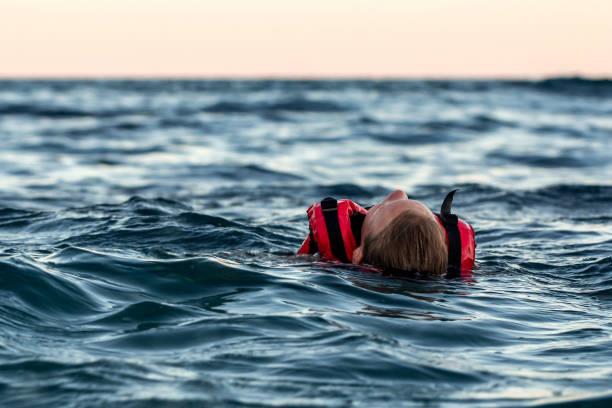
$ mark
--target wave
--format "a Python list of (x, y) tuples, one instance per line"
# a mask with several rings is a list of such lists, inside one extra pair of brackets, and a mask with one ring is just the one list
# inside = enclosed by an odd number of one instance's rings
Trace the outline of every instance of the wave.
[(130, 250), (149, 255), (169, 257), (188, 254), (212, 254), (222, 251), (237, 251), (242, 254), (248, 251), (266, 252), (268, 248), (287, 249), (297, 245), (297, 238), (288, 236), (282, 231), (275, 231), (264, 226), (252, 226), (218, 216), (197, 212), (191, 207), (177, 201), (162, 199), (147, 199), (140, 197), (134, 197), (121, 204), (107, 204), (74, 208), (53, 212), (40, 212), (23, 210), (5, 209), (0, 210), (0, 229), (15, 239), (21, 237), (29, 242), (43, 242), (57, 246), (100, 247)]
[(0, 273), (4, 294), (10, 293), (12, 304), (10, 308), (3, 313), (4, 323), (19, 326), (27, 322), (23, 320), (25, 314), (29, 315), (27, 320), (36, 320), (38, 325), (45, 327), (50, 323), (61, 321), (69, 317), (73, 318), (94, 313), (103, 309), (103, 303), (84, 288), (78, 280), (70, 279), (64, 274), (48, 268), (44, 265), (28, 257), (14, 255), (0, 259)]
[[(368, 117), (361, 117), (356, 121), (357, 133), (362, 127), (364, 133), (369, 137), (382, 142), (394, 144), (419, 145), (462, 142), (468, 140), (473, 136), (506, 128), (515, 128), (519, 124), (486, 115), (475, 115), (466, 117), (460, 120), (430, 120), (421, 122), (397, 121), (386, 122)], [(381, 127), (390, 129), (381, 131)]]
[[(560, 208), (578, 209), (587, 205), (589, 210), (595, 210), (612, 199), (612, 185), (602, 184), (555, 184), (533, 189), (505, 189), (501, 187), (492, 185), (467, 183), (469, 184), (437, 185), (422, 185), (418, 191), (427, 196), (436, 195), (441, 195), (453, 188), (458, 188), (462, 202), (471, 205), (476, 205), (486, 203), (496, 203), (501, 205), (508, 202), (512, 202), (526, 206), (554, 206)], [(591, 215), (597, 217), (597, 213)]]
[(612, 393), (608, 392), (602, 393), (587, 393), (587, 395), (578, 397), (574, 396), (563, 398), (552, 398), (552, 401), (537, 403), (531, 406), (541, 408), (578, 408), (582, 407), (599, 408), (604, 408), (609, 407), (612, 403)]
[(385, 133), (377, 132), (372, 132), (367, 135), (372, 139), (386, 143), (406, 145), (421, 145), (445, 143), (451, 143), (459, 140), (454, 137), (434, 132), (417, 133), (413, 132), (389, 132)]
[(134, 290), (138, 291), (145, 290), (149, 296), (154, 296), (161, 300), (191, 299), (210, 294), (221, 293), (236, 286), (245, 287), (256, 287), (268, 283), (271, 278), (266, 275), (231, 261), (212, 256), (174, 259), (161, 259), (145, 257), (135, 257), (133, 253), (116, 253), (104, 252), (72, 246), (68, 246), (44, 258), (45, 264), (82, 277), (89, 277), (92, 281), (111, 282), (114, 287), (125, 287), (127, 291), (126, 301), (132, 296)]
[(594, 96), (607, 97), (612, 96), (612, 79), (592, 79), (581, 77), (557, 77), (542, 80), (535, 83), (536, 87), (545, 91), (566, 93), (577, 94), (585, 96)]
[(612, 79), (604, 78), (597, 79), (593, 78), (577, 77), (553, 77), (535, 81), (508, 81), (507, 84), (523, 88), (528, 88), (544, 92), (557, 94), (572, 95), (587, 97), (607, 98), (612, 96)]
[(257, 164), (247, 164), (245, 165), (214, 165), (200, 166), (199, 169), (208, 175), (216, 175), (230, 178), (236, 180), (254, 179), (261, 180), (303, 180), (302, 176), (291, 173), (273, 170)]
[(369, 202), (376, 198), (380, 198), (389, 193), (389, 189), (378, 185), (372, 185), (368, 186), (349, 183), (319, 184), (309, 184), (305, 186), (301, 183), (286, 183), (281, 181), (280, 183), (269, 184), (265, 183), (257, 186), (243, 186), (223, 187), (212, 190), (207, 196), (211, 199), (216, 200), (235, 198), (239, 198), (246, 202), (266, 202), (272, 199), (277, 200), (283, 199), (287, 206), (299, 203), (304, 207), (315, 201), (319, 201), (325, 197), (330, 196), (338, 198), (350, 198), (356, 200)]
[(248, 103), (225, 101), (215, 103), (205, 108), (204, 111), (210, 113), (241, 113), (272, 114), (278, 112), (295, 112), (318, 113), (334, 113), (347, 111), (349, 108), (330, 101), (322, 100), (314, 100), (306, 98), (293, 98), (274, 102)]
[(596, 166), (600, 164), (591, 157), (583, 159), (573, 156), (571, 152), (554, 156), (550, 156), (542, 154), (527, 154), (523, 153), (519, 154), (514, 154), (501, 150), (491, 152), (487, 156), (488, 159), (499, 160), (509, 163), (526, 165), (531, 167), (552, 168), (576, 168)]
[(58, 119), (87, 118), (92, 118), (96, 117), (103, 118), (109, 118), (134, 114), (142, 112), (128, 112), (124, 110), (120, 111), (108, 110), (100, 110), (94, 111), (77, 109), (65, 107), (42, 106), (27, 104), (8, 104), (4, 105), (0, 105), (0, 115), (10, 115), (27, 116), (42, 117)]

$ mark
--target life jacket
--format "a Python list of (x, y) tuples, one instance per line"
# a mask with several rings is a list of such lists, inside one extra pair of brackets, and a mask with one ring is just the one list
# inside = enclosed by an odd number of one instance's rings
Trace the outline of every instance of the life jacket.
[[(319, 253), (322, 259), (347, 263), (351, 263), (353, 251), (361, 244), (361, 231), (368, 209), (348, 199), (337, 200), (328, 196), (320, 202), (311, 205), (307, 211), (309, 223), (309, 233), (298, 250), (298, 254), (312, 254)], [(447, 194), (442, 204), (440, 213), (434, 213), (438, 222), (444, 228), (448, 254), (448, 266), (447, 277), (466, 276), (470, 275), (475, 263), (475, 250), (476, 246), (474, 229), (470, 224), (451, 213), (452, 200), (456, 189)]]
[(361, 228), (367, 214), (367, 210), (351, 200), (345, 199), (338, 200), (328, 197), (310, 206), (307, 211), (310, 231), (299, 250), (297, 254), (313, 254), (318, 252), (322, 259), (333, 260), (349, 263), (352, 261), (353, 250), (359, 246), (361, 241)]

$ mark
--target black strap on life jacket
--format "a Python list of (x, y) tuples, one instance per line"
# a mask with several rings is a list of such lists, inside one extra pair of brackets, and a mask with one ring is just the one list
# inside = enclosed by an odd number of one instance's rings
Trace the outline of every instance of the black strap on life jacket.
[(359, 212), (356, 212), (350, 216), (350, 220), (351, 230), (354, 237), (356, 246), (360, 246), (361, 240), (361, 232), (362, 228), (366, 215)]
[(453, 190), (447, 194), (442, 204), (440, 214), (437, 214), (445, 228), (448, 238), (448, 260), (447, 277), (451, 278), (460, 276), (461, 268), (461, 239), (458, 224), (458, 218), (455, 214), (451, 214), (451, 210), (454, 193), (458, 190)]
[(338, 215), (337, 200), (331, 197), (326, 197), (321, 202), (321, 207), (325, 222), (332, 253), (336, 258), (345, 263), (349, 263), (347, 258), (341, 231), (338, 219)]
[(314, 254), (318, 252), (318, 245), (313, 232), (312, 227), (309, 222), (309, 254)]

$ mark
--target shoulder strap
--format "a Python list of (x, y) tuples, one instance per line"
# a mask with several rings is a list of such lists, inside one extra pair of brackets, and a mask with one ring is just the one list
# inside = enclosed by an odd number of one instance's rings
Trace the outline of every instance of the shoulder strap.
[(356, 212), (350, 216), (350, 222), (351, 230), (355, 240), (356, 247), (360, 246), (361, 240), (361, 232), (364, 221), (366, 215), (362, 213)]
[(460, 276), (461, 268), (461, 239), (458, 224), (458, 218), (455, 214), (451, 214), (451, 210), (454, 193), (458, 190), (453, 190), (447, 194), (443, 202), (439, 216), (446, 231), (448, 239), (448, 267), (446, 276), (450, 278)]
[(328, 234), (331, 251), (336, 258), (343, 262), (348, 263), (348, 260), (344, 246), (344, 243), (338, 218), (338, 213), (337, 200), (331, 197), (326, 197), (321, 202), (321, 207), (325, 222), (326, 227)]
[(309, 234), (308, 238), (309, 244), (308, 253), (310, 254), (314, 254), (318, 252), (318, 245), (313, 233), (312, 226), (309, 225)]

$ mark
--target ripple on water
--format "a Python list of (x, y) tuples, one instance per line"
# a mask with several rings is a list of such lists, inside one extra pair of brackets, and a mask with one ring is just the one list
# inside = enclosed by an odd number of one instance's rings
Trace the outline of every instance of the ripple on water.
[[(610, 204), (612, 200), (609, 119), (612, 108), (609, 80), (557, 79), (535, 81), (0, 81), (0, 174), (0, 405), (13, 406), (225, 406), (268, 406), (433, 405), (603, 407), (610, 405), (612, 246)], [(374, 204), (397, 186), (436, 210), (447, 191), (460, 187), (454, 209), (477, 229), (478, 265), (472, 277), (454, 280), (385, 276), (368, 268), (322, 262), (314, 257), (294, 257), (294, 251), (308, 232), (305, 208), (326, 196), (349, 197), (364, 205)]]

